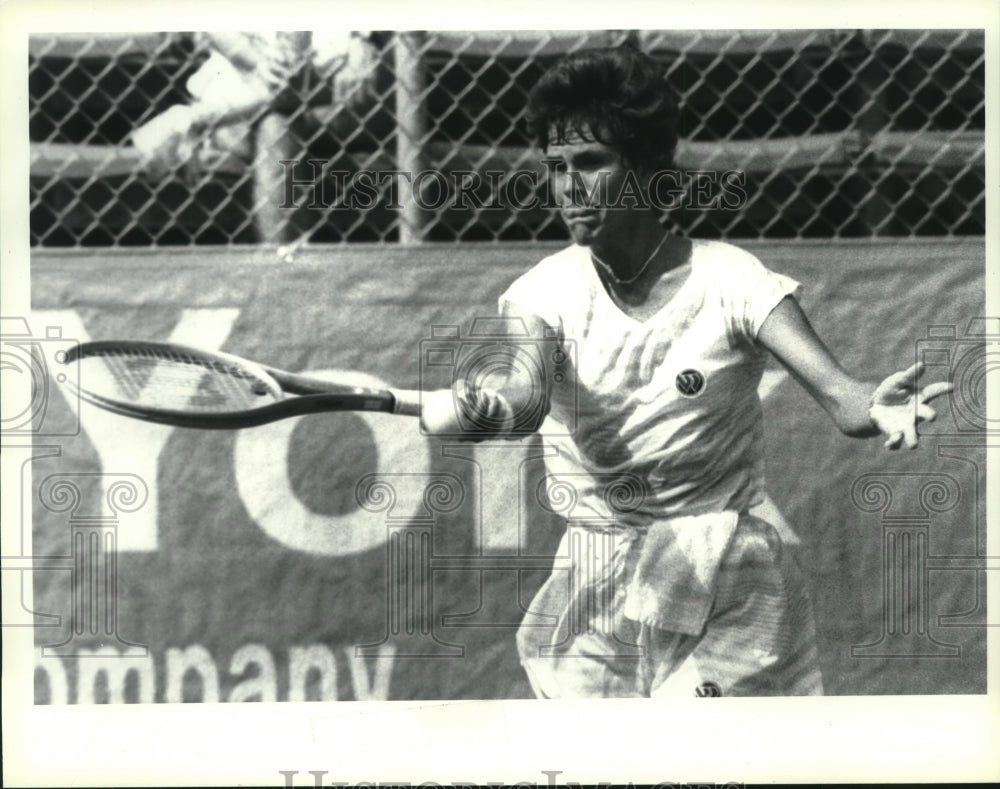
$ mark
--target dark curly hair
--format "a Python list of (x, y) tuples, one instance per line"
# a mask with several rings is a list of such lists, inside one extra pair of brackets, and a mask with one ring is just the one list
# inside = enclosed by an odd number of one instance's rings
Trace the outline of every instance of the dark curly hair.
[(528, 118), (530, 134), (543, 151), (547, 149), (552, 134), (561, 141), (570, 131), (588, 135), (618, 151), (627, 166), (664, 169), (672, 166), (677, 143), (677, 105), (667, 84), (664, 68), (653, 59), (629, 45), (615, 48), (585, 50), (566, 56), (541, 78), (529, 95)]

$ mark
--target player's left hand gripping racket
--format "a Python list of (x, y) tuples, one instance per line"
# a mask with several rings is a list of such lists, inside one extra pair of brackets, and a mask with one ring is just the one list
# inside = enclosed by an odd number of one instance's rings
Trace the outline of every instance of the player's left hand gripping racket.
[(374, 411), (413, 416), (419, 415), (419, 391), (365, 388), (265, 367), (234, 355), (206, 351), (177, 344), (136, 341), (98, 341), (79, 344), (66, 354), (65, 364), (77, 367), (67, 379), (83, 400), (118, 414), (147, 421), (201, 429), (234, 429), (251, 427), (294, 416), (329, 411)]

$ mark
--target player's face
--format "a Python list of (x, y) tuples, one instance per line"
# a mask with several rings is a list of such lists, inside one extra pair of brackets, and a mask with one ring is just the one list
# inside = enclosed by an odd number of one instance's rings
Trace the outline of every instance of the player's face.
[(546, 152), (547, 158), (555, 162), (555, 196), (561, 215), (569, 230), (575, 243), (586, 246), (623, 240), (616, 237), (629, 232), (629, 207), (621, 205), (620, 197), (628, 172), (619, 153), (610, 147), (576, 131), (567, 131), (565, 138), (552, 136)]

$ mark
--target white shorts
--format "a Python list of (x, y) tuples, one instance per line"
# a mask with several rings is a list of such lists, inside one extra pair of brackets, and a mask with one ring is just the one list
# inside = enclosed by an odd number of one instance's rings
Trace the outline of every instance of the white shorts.
[(822, 691), (811, 604), (800, 570), (783, 547), (775, 527), (753, 516), (741, 514), (718, 568), (713, 603), (699, 635), (666, 630), (625, 617), (627, 593), (641, 553), (644, 535), (629, 530), (601, 531), (570, 525), (561, 543), (552, 574), (537, 594), (517, 634), (520, 657), (537, 696), (545, 698), (699, 696), (820, 695)]

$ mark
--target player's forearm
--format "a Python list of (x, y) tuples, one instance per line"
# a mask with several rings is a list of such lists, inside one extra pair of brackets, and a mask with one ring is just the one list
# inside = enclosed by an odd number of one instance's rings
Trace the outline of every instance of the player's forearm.
[[(501, 317), (511, 334), (509, 343), (495, 344), (491, 341), (487, 354), (479, 359), (480, 363), (472, 365), (468, 378), (455, 380), (450, 390), (426, 393), (422, 397), (421, 419), (425, 430), (431, 434), (446, 435), (462, 440), (476, 441), (517, 438), (538, 430), (550, 411), (551, 379), (558, 379), (551, 367), (557, 357), (567, 355), (553, 353), (552, 340), (558, 333), (536, 315), (507, 300), (502, 306)], [(549, 357), (542, 353), (543, 348), (548, 349)]]
[[(524, 391), (523, 387), (513, 386), (474, 389), (465, 382), (457, 382), (452, 389), (423, 393), (421, 400), (421, 423), (425, 431), (433, 435), (448, 436), (461, 440), (479, 441), (508, 438), (537, 430), (548, 411), (547, 401), (542, 409), (531, 398), (537, 399), (537, 393)], [(534, 418), (529, 421), (518, 416), (530, 413)]]
[(875, 385), (857, 380), (844, 369), (816, 334), (798, 303), (789, 296), (781, 302), (766, 319), (759, 332), (758, 339), (779, 360), (830, 416), (840, 431), (846, 435), (861, 438), (872, 437), (880, 434), (869, 416)]
[(870, 411), (875, 385), (852, 379), (845, 379), (824, 399), (819, 400), (840, 431), (845, 435), (857, 438), (871, 438), (881, 434), (872, 421)]

